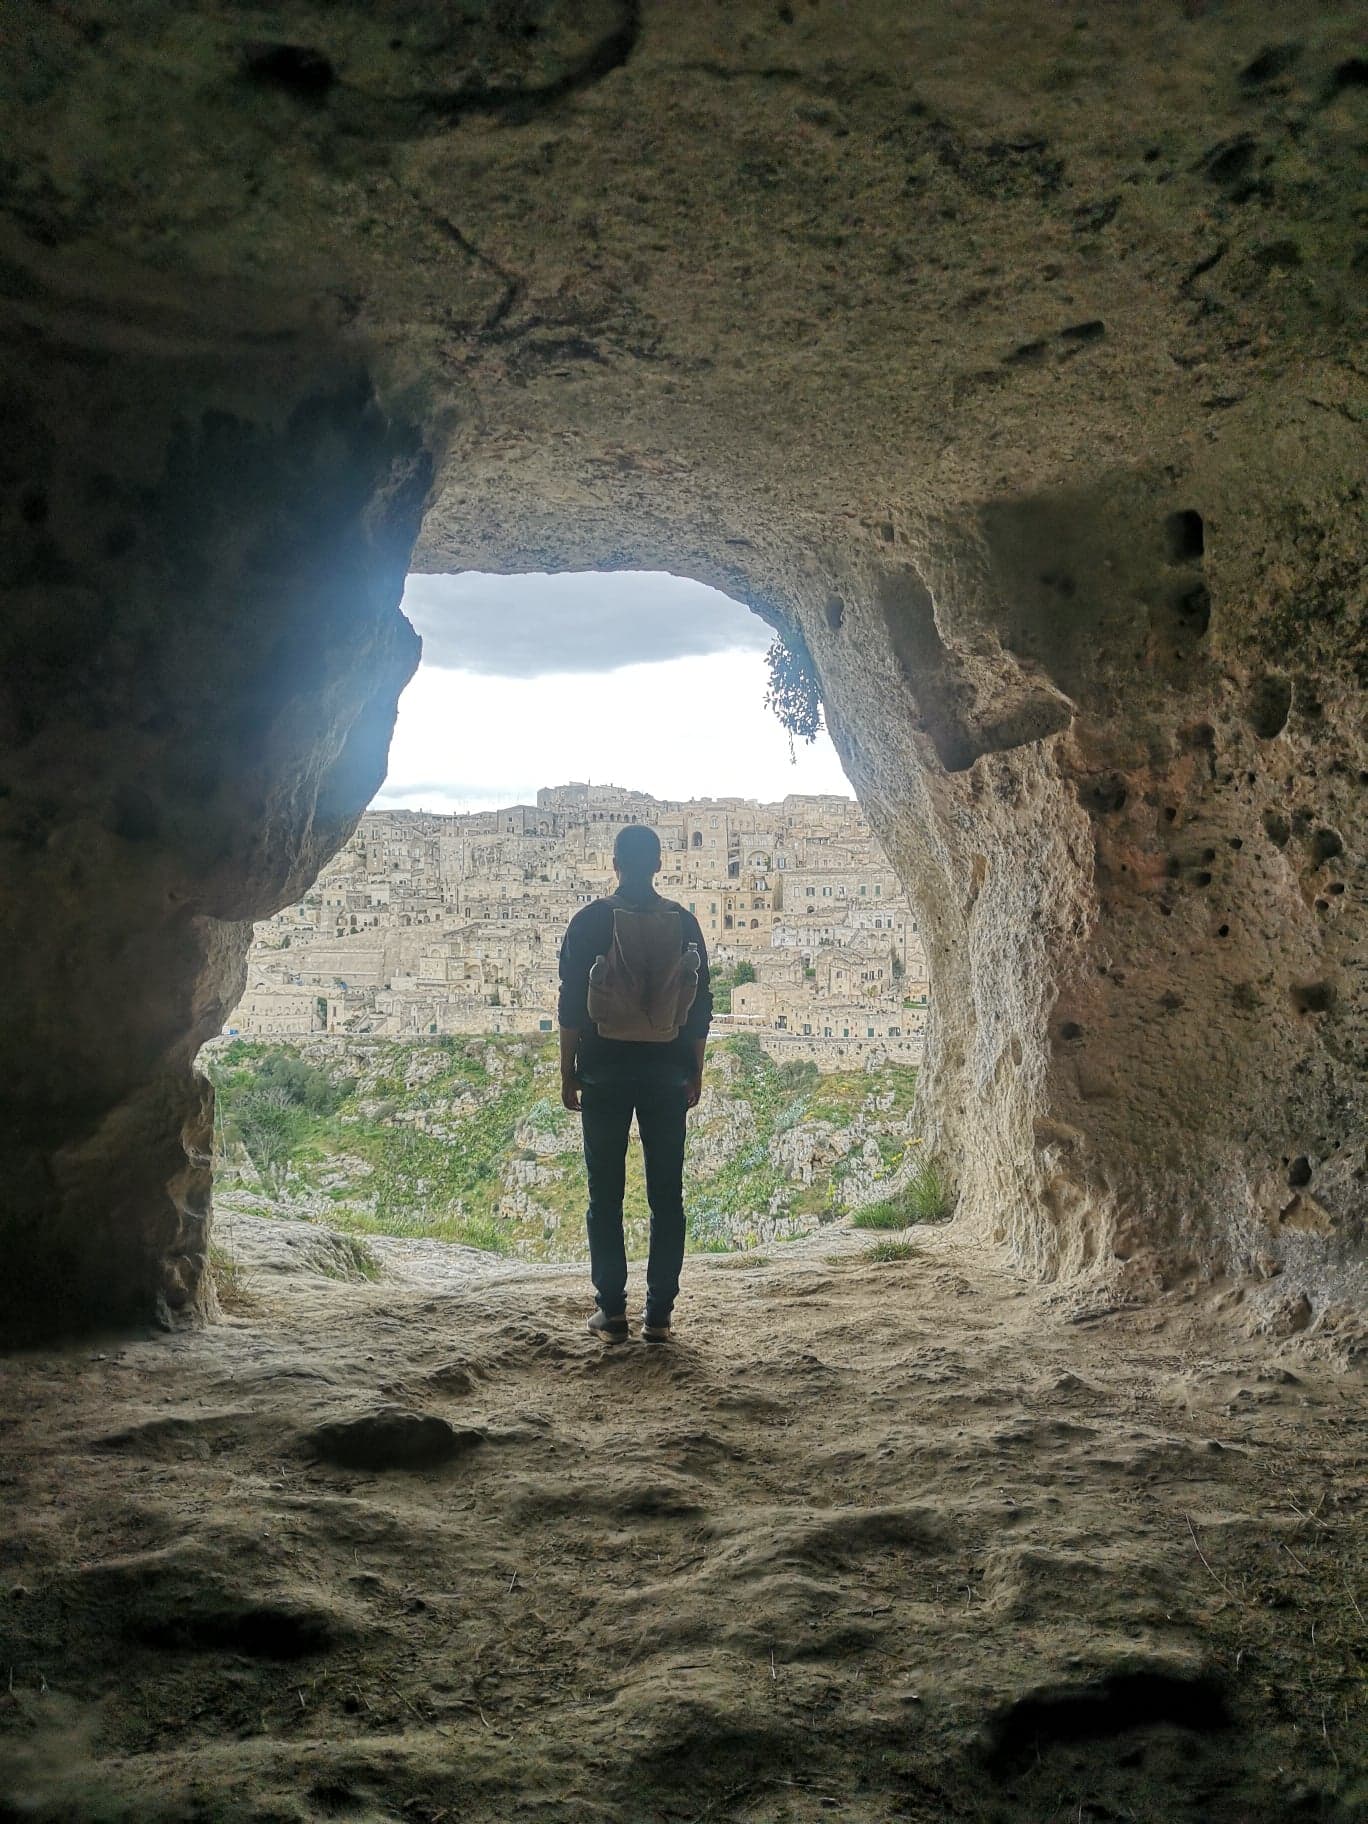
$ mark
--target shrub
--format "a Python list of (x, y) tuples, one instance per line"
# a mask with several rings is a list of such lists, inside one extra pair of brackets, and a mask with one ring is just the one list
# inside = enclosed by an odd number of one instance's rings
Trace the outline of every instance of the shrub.
[(326, 1071), (284, 1051), (274, 1051), (264, 1059), (256, 1074), (255, 1088), (258, 1092), (275, 1091), (287, 1102), (315, 1113), (332, 1113), (350, 1091), (352, 1084), (334, 1083)]

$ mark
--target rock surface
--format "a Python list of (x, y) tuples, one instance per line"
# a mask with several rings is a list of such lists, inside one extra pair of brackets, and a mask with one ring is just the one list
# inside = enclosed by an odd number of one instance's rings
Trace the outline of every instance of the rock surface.
[(1318, 1309), (1363, 1254), (1365, 714), (1361, 320), (1365, 89), (1356, 9), (1333, 0), (1279, 26), (1254, 2), (1086, 13), (1009, 0), (985, 8), (599, 0), (583, 7), (272, 7), (251, 21), (216, 0), (113, 14), (79, 0), (57, 11), (21, 3), (0, 76), (11, 144), (0, 240), (0, 345), (18, 410), (6, 449), (5, 912), (4, 1329), (200, 1307), (209, 1105), (189, 1062), (237, 990), (246, 923), (298, 893), (379, 779), (393, 701), (415, 655), (393, 607), (412, 541), (423, 568), (666, 567), (730, 588), (810, 651), (844, 762), (923, 917), (935, 983), (928, 1115), (971, 1224), (1041, 1272), (1125, 1273), (1142, 1289), (1193, 1270), (1280, 1273)]
[[(953, 1227), (921, 1236), (914, 1258), (875, 1265), (848, 1233), (764, 1264), (688, 1260), (675, 1343), (605, 1348), (587, 1334), (584, 1274), (541, 1270), (457, 1290), (277, 1277), (250, 1310), (203, 1334), (44, 1351), (7, 1373), (0, 1810), (35, 1823), (439, 1818), (503, 1824), (521, 1807), (553, 1824), (705, 1818), (788, 1824), (1040, 1824), (1047, 1819), (1358, 1823), (1368, 1788), (1362, 1379), (1310, 1336), (1247, 1345), (1191, 1296), (1061, 1324), (1059, 1289), (1012, 1276)], [(281, 1442), (379, 1398), (491, 1437), (447, 1472), (377, 1476), (321, 1467)]]
[(387, 1406), (351, 1418), (331, 1420), (306, 1432), (302, 1441), (307, 1451), (323, 1462), (350, 1469), (379, 1470), (395, 1469), (416, 1470), (439, 1467), (483, 1442), (484, 1434), (477, 1429), (458, 1429), (438, 1415)]

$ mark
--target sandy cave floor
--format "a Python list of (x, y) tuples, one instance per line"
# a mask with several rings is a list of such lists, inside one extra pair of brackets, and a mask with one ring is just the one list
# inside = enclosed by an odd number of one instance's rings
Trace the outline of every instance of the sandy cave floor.
[[(1197, 1296), (1142, 1310), (1082, 1309), (969, 1253), (952, 1230), (926, 1234), (907, 1262), (868, 1263), (862, 1238), (828, 1232), (761, 1263), (690, 1258), (677, 1342), (603, 1349), (582, 1330), (588, 1302), (576, 1271), (508, 1268), (483, 1283), (424, 1285), (421, 1254), (392, 1259), (415, 1283), (344, 1284), (320, 1275), (310, 1251), (268, 1241), (291, 1225), (250, 1225), (245, 1303), (208, 1332), (99, 1343), (11, 1358), (0, 1366), (0, 1819), (87, 1820), (790, 1820), (1240, 1820), (1368, 1818), (1368, 1589), (1362, 1375), (1292, 1344), (1250, 1343)], [(451, 1421), (450, 1460), (431, 1469), (343, 1469), (318, 1462), (308, 1433), (386, 1403)]]

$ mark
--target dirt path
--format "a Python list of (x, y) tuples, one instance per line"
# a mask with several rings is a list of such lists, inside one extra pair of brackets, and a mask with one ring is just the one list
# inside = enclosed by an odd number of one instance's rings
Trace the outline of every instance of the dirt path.
[[(965, 1256), (943, 1231), (906, 1263), (870, 1264), (849, 1236), (751, 1266), (691, 1258), (678, 1342), (603, 1350), (586, 1335), (579, 1275), (545, 1269), (451, 1292), (260, 1270), (251, 1308), (209, 1332), (14, 1358), (2, 1366), (4, 1533), (0, 1549), (0, 1819), (446, 1821), (845, 1820), (1217, 1821), (1368, 1817), (1363, 1381), (1286, 1347), (1259, 1353), (1185, 1304), (1067, 1319), (1052, 1295)], [(318, 1462), (308, 1433), (387, 1403), (450, 1421), (420, 1434), (449, 1460), (429, 1469), (349, 1469)]]

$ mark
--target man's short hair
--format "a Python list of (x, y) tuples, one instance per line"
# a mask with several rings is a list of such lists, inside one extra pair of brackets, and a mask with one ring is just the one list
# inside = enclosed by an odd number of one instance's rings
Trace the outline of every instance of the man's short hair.
[(614, 861), (619, 870), (630, 875), (654, 874), (661, 866), (662, 854), (659, 838), (655, 830), (645, 825), (625, 825), (616, 836), (613, 853)]

